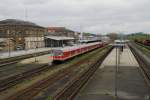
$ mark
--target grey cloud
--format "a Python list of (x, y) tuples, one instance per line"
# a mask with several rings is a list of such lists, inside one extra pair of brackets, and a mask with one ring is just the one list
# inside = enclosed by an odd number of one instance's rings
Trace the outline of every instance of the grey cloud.
[[(27, 20), (32, 21), (40, 25), (47, 26), (65, 26), (72, 29), (79, 31), (81, 30), (84, 31), (98, 33), (120, 31), (133, 32), (140, 31), (149, 32), (150, 20), (150, 15), (149, 11), (150, 7), (150, 0), (1, 0), (0, 7), (0, 13), (1, 11), (0, 18), (1, 20), (7, 18), (12, 18), (25, 19), (25, 8), (27, 12)], [(82, 30), (81, 28), (82, 25)]]
[(40, 4), (44, 4), (48, 2), (48, 0), (24, 0), (23, 3), (23, 4), (28, 5), (33, 5), (33, 6), (38, 4), (42, 5)]

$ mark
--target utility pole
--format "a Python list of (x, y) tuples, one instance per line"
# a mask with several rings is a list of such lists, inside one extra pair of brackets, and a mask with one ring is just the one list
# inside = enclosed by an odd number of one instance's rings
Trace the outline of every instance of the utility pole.
[(117, 100), (117, 75), (118, 63), (118, 46), (116, 44), (116, 60), (115, 73), (115, 96), (116, 100)]
[[(27, 48), (28, 50), (29, 48), (28, 49), (29, 41), (25, 41), (27, 40), (25, 39), (27, 36), (28, 34), (29, 36), (28, 31), (27, 32), (25, 27), (24, 32), (24, 37), (23, 37), (25, 40), (24, 39), (25, 45), (24, 47), (27, 52)], [(25, 21), (27, 21), (28, 14), (27, 9), (25, 6)], [(25, 24), (25, 23), (24, 22), (24, 24)], [(30, 42), (31, 42), (31, 41), (30, 40)]]
[(36, 59), (37, 54), (37, 50), (38, 42), (37, 44), (38, 40), (38, 32), (36, 32), (35, 37), (35, 62), (37, 62), (37, 57)]
[(8, 42), (8, 54), (9, 52), (8, 57), (12, 56), (11, 55), (10, 46), (10, 34), (9, 30), (7, 30)]

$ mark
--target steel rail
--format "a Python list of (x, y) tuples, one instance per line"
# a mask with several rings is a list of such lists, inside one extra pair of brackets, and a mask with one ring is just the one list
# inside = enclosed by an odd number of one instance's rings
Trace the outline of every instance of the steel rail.
[(148, 85), (150, 88), (150, 61), (148, 57), (147, 56), (147, 60), (144, 54), (143, 56), (143, 53), (139, 50), (135, 47), (137, 46), (132, 45), (134, 44), (129, 43), (129, 46), (131, 50), (138, 62), (140, 66), (140, 68)]
[(90, 66), (88, 70), (87, 70), (78, 77), (77, 77), (73, 80), (72, 81), (69, 85), (64, 88), (64, 89), (54, 96), (54, 100), (73, 100), (73, 99), (80, 90), (84, 85), (90, 78), (91, 77), (92, 77), (95, 72), (99, 67), (105, 58), (109, 53), (110, 51), (111, 53), (112, 48), (110, 49), (104, 54), (103, 55), (103, 56), (98, 59), (94, 64)]

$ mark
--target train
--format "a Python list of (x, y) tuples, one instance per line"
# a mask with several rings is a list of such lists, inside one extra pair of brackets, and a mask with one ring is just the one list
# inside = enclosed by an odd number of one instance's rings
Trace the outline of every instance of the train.
[(144, 39), (143, 44), (146, 45), (150, 46), (150, 40), (145, 40)]
[(52, 61), (54, 62), (62, 62), (69, 59), (82, 54), (93, 50), (97, 48), (99, 48), (103, 47), (109, 43), (103, 42), (95, 42), (93, 43), (79, 44), (73, 45), (75, 46), (70, 46), (55, 48), (52, 49), (52, 54), (48, 57), (54, 60)]
[(140, 43), (145, 45), (150, 46), (150, 40), (134, 40), (135, 42)]

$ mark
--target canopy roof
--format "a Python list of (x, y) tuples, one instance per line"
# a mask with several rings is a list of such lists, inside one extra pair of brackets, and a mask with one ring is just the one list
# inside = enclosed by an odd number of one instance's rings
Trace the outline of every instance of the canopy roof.
[(74, 40), (74, 38), (73, 37), (69, 37), (59, 36), (47, 36), (45, 37), (50, 39), (57, 40)]

